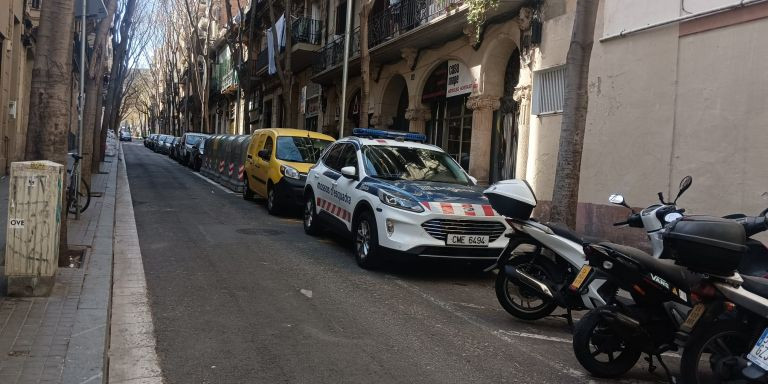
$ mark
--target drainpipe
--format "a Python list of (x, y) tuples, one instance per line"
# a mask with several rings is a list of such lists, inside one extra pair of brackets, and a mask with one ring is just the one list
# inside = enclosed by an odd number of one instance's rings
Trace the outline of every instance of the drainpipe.
[(604, 37), (599, 40), (601, 43), (621, 38), (630, 35), (658, 28), (672, 24), (687, 21), (721, 13), (746, 6), (765, 2), (766, 0), (742, 0), (738, 2), (730, 5), (715, 8), (699, 13), (682, 16), (664, 21), (644, 26), (636, 29), (624, 30), (616, 34)]

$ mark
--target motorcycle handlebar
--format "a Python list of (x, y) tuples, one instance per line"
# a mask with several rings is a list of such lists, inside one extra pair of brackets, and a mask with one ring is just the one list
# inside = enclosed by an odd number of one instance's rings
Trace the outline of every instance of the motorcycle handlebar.
[(737, 219), (736, 221), (740, 222), (745, 229), (746, 237), (750, 237), (758, 233), (768, 230), (768, 220), (764, 214), (760, 216), (753, 217), (751, 216), (746, 216), (742, 218)]
[(627, 220), (622, 222), (617, 222), (612, 225), (616, 226), (620, 226), (627, 225), (631, 227), (638, 228), (642, 228), (643, 224), (641, 216), (637, 213), (634, 213), (629, 216)]

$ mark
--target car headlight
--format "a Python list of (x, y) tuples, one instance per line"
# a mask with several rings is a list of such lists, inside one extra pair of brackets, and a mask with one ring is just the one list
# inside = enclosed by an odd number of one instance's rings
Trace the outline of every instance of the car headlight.
[(281, 173), (286, 177), (298, 180), (300, 179), (300, 175), (298, 171), (294, 168), (289, 166), (283, 165), (281, 165)]
[(424, 208), (417, 202), (409, 198), (387, 191), (379, 190), (378, 195), (382, 203), (389, 206), (414, 212), (423, 212)]

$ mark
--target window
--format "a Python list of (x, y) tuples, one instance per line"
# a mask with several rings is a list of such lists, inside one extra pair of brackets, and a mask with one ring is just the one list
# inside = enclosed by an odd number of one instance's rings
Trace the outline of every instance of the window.
[(273, 147), (274, 142), (272, 138), (268, 136), (266, 139), (263, 149), (263, 150), (267, 150), (270, 155), (271, 155)]
[(421, 148), (398, 146), (382, 146), (377, 145), (363, 147), (363, 159), (366, 173), (372, 177), (391, 180), (405, 180), (438, 182), (471, 185), (471, 182), (460, 166), (445, 152)]
[(337, 165), (338, 165), (339, 156), (343, 148), (343, 144), (336, 144), (329, 149), (325, 154), (322, 159), (323, 163), (328, 167), (332, 169), (338, 169)]
[(343, 147), (339, 157), (338, 168), (339, 169), (350, 166), (355, 167), (357, 170), (358, 165), (357, 158), (357, 154), (355, 149), (353, 145), (347, 144), (343, 144)]
[(276, 156), (278, 160), (306, 163), (315, 163), (327, 145), (330, 144), (330, 141), (305, 137), (295, 137), (285, 136), (277, 138), (277, 145)]
[(532, 103), (532, 114), (537, 115), (553, 113), (561, 113), (563, 110), (563, 106), (565, 86), (565, 65), (534, 72)]
[[(336, 9), (335, 22), (336, 20), (336, 35), (341, 35), (345, 34), (346, 26), (346, 1), (339, 3)], [(354, 9), (353, 14), (354, 16)]]

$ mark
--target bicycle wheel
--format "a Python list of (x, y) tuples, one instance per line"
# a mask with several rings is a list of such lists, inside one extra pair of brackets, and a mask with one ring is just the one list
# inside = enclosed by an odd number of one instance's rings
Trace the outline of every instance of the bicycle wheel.
[[(79, 203), (79, 209), (80, 213), (84, 212), (88, 207), (90, 203), (90, 187), (85, 181), (81, 179), (80, 187), (78, 191)], [(77, 213), (74, 201), (69, 204), (69, 213)]]

